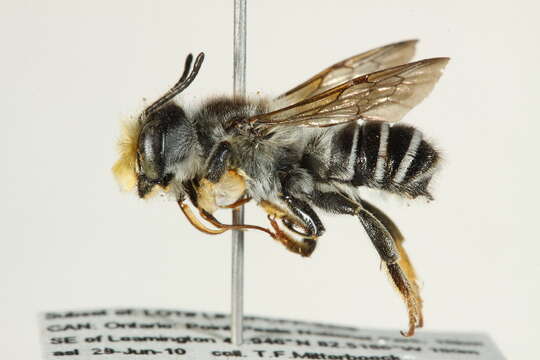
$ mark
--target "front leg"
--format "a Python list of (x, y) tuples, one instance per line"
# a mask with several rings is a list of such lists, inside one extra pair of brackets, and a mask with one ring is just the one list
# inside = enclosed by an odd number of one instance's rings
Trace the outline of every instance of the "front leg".
[(209, 157), (206, 162), (206, 179), (213, 183), (217, 183), (225, 173), (227, 169), (229, 161), (232, 151), (231, 144), (226, 141), (222, 141), (213, 147)]
[(194, 180), (189, 180), (182, 183), (182, 190), (181, 194), (177, 197), (177, 202), (183, 213), (192, 226), (204, 233), (212, 235), (217, 235), (223, 233), (228, 229), (213, 229), (209, 228), (199, 221), (188, 206), (184, 203), (186, 195), (187, 195), (194, 206), (198, 208), (198, 198), (196, 188), (198, 182), (195, 178)]
[[(212, 235), (217, 235), (229, 230), (244, 230), (251, 229), (263, 231), (273, 237), (276, 236), (270, 230), (258, 226), (250, 225), (231, 225), (223, 224), (207, 211), (200, 207), (201, 200), (198, 195), (197, 187), (199, 187), (199, 182), (196, 178), (192, 180), (189, 180), (182, 183), (182, 191), (178, 197), (177, 202), (182, 211), (192, 226), (204, 233)], [(186, 194), (194, 206), (198, 208), (200, 216), (205, 220), (216, 227), (218, 229), (211, 229), (204, 224), (198, 219), (185, 202)], [(245, 200), (243, 199), (238, 201), (238, 204)]]

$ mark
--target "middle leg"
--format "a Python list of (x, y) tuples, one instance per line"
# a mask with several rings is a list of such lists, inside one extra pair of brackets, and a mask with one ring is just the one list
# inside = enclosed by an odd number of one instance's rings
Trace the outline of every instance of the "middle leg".
[[(290, 251), (305, 257), (311, 256), (316, 247), (316, 242), (318, 237), (324, 232), (324, 228), (318, 217), (310, 206), (302, 202), (298, 203), (295, 201), (289, 204), (285, 203), (288, 207), (278, 205), (268, 200), (262, 200), (259, 204), (267, 213), (271, 225), (275, 232), (274, 238), (279, 241)], [(295, 238), (281, 229), (275, 219), (280, 219), (287, 229), (296, 234), (302, 236), (301, 240)], [(297, 214), (303, 215), (300, 218)], [(293, 215), (289, 212), (289, 207)]]

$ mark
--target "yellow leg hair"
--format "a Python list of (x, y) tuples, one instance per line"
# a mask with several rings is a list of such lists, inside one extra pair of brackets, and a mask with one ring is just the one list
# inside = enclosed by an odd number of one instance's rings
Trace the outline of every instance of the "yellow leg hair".
[(423, 314), (423, 301), (420, 295), (420, 288), (416, 273), (413, 267), (409, 257), (403, 246), (403, 238), (400, 240), (396, 240), (396, 244), (400, 254), (400, 258), (398, 263), (403, 271), (406, 278), (409, 282), (411, 286), (412, 295), (415, 299), (417, 310), (418, 316), (417, 327), (422, 328), (424, 323)]
[(401, 335), (408, 337), (414, 335), (415, 329), (423, 326), (422, 304), (422, 300), (419, 295), (419, 294), (415, 288), (416, 286), (411, 283), (405, 274), (398, 262), (391, 264), (385, 264), (390, 277), (404, 300), (407, 308), (409, 326), (407, 331), (401, 331)]

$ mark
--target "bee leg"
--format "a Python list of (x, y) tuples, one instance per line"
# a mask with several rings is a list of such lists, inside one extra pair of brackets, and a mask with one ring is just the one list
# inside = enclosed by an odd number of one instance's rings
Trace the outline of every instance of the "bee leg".
[[(205, 210), (200, 208), (198, 202), (198, 197), (196, 187), (199, 185), (198, 180), (190, 180), (182, 183), (183, 190), (187, 195), (194, 206), (198, 208), (200, 216), (205, 220), (217, 228), (218, 230), (209, 228), (205, 225), (196, 217), (188, 206), (184, 203), (185, 199), (185, 195), (180, 196), (177, 200), (177, 202), (185, 216), (191, 224), (193, 226), (200, 231), (206, 233), (206, 234), (217, 235), (229, 230), (245, 230), (250, 229), (262, 231), (272, 236), (273, 238), (274, 234), (270, 230), (258, 226), (250, 225), (232, 225), (224, 224), (219, 221), (212, 215)], [(239, 206), (251, 200), (249, 197), (237, 201), (234, 205)]]
[[(309, 210), (303, 210), (316, 215), (307, 223), (315, 224), (317, 225), (308, 225), (300, 221), (301, 219), (297, 220), (281, 207), (267, 200), (263, 200), (258, 204), (268, 213), (268, 217), (271, 225), (275, 232), (272, 237), (280, 242), (290, 251), (305, 257), (311, 256), (316, 247), (316, 240), (318, 236), (317, 234), (322, 234), (324, 228), (318, 217), (308, 205)], [(292, 231), (304, 237), (301, 241), (290, 236), (280, 228), (276, 220), (277, 219), (282, 219), (283, 223)], [(292, 227), (292, 223), (302, 228), (306, 233), (300, 233)]]
[(216, 229), (218, 230), (209, 228), (205, 225), (194, 215), (189, 206), (184, 203), (186, 193), (194, 207), (198, 207), (198, 202), (197, 193), (195, 189), (196, 185), (193, 181), (189, 180), (182, 183), (182, 187), (185, 193), (178, 198), (177, 202), (183, 213), (193, 227), (202, 232), (207, 234), (214, 235), (218, 235), (228, 230), (226, 229), (220, 228)]
[(229, 230), (258, 230), (266, 233), (273, 237), (276, 235), (269, 230), (265, 228), (259, 226), (246, 224), (238, 225), (223, 224), (212, 215), (203, 209), (200, 209), (200, 216), (213, 225), (220, 229)]
[[(325, 231), (324, 226), (318, 216), (310, 205), (302, 199), (310, 199), (310, 194), (313, 190), (313, 177), (303, 169), (299, 168), (287, 168), (278, 172), (281, 185), (281, 194), (278, 198), (286, 205), (288, 209), (295, 216), (288, 216), (287, 211), (283, 219), (283, 223), (288, 229), (297, 234), (306, 236), (310, 238), (316, 238), (322, 236)], [(294, 225), (300, 226), (306, 233), (299, 233), (294, 227)]]
[(281, 242), (286, 248), (295, 253), (297, 253), (303, 256), (310, 256), (316, 246), (316, 240), (313, 238), (307, 238), (300, 242), (292, 238), (280, 229), (274, 215), (268, 215), (271, 225), (275, 232), (273, 233), (268, 229), (253, 225), (233, 225), (223, 224), (212, 215), (201, 209), (200, 214), (203, 218), (222, 231), (231, 230), (249, 230), (247, 229), (258, 230), (267, 233), (273, 238)]
[(292, 252), (300, 255), (304, 257), (309, 257), (314, 251), (316, 247), (316, 239), (312, 238), (303, 238), (301, 242), (291, 237), (286, 233), (281, 230), (274, 216), (269, 215), (268, 218), (272, 227), (275, 232), (273, 238), (281, 242), (288, 250)]
[(218, 229), (213, 229), (209, 228), (205, 225), (194, 215), (189, 206), (184, 203), (184, 200), (180, 199), (177, 202), (185, 216), (189, 220), (190, 224), (200, 231), (212, 235), (217, 235), (229, 230), (247, 230), (249, 229), (262, 231), (268, 234), (273, 237), (276, 236), (270, 230), (258, 226), (245, 224), (241, 225), (232, 225), (224, 224), (219, 221), (212, 215), (204, 210), (199, 209), (199, 213), (203, 219), (213, 225)]
[(188, 205), (179, 200), (178, 203), (181, 209), (185, 216), (193, 227), (204, 233), (212, 235), (217, 235), (223, 233), (229, 229), (223, 228), (213, 229), (209, 228), (199, 221), (196, 217), (191, 210)]
[[(307, 203), (290, 195), (290, 194), (286, 192), (279, 197), (288, 207), (292, 212), (298, 219), (301, 227), (307, 231), (307, 237), (319, 237), (323, 235), (325, 231), (324, 225), (322, 223), (320, 219), (311, 206)], [(285, 224), (288, 228), (291, 222), (287, 222)], [(287, 221), (290, 218), (286, 217)], [(295, 230), (292, 231), (296, 232)]]
[[(197, 193), (196, 188), (199, 184), (197, 179), (195, 180), (188, 180), (183, 182), (182, 184), (182, 188), (183, 190), (187, 195), (193, 205), (194, 206), (198, 208), (198, 197)], [(177, 200), (179, 203), (184, 201), (185, 195), (182, 195), (182, 198)]]
[(207, 172), (206, 177), (210, 182), (215, 183), (219, 182), (219, 181), (226, 171), (227, 170), (228, 160), (231, 154), (231, 147), (230, 143), (226, 141), (223, 141), (214, 146), (208, 159), (206, 163), (206, 170)]
[(241, 198), (235, 202), (229, 205), (224, 206), (225, 208), (229, 208), (233, 209), (242, 206), (252, 200), (252, 198), (250, 197), (245, 197)]
[(416, 274), (402, 245), (403, 237), (393, 222), (381, 211), (369, 203), (360, 199), (356, 201), (338, 192), (323, 192), (315, 191), (312, 199), (315, 205), (328, 211), (339, 214), (347, 214), (357, 216), (368, 234), (379, 255), (383, 261), (391, 279), (404, 300), (407, 307), (409, 320), (409, 329), (401, 334), (405, 336), (412, 336), (416, 328), (423, 326), (422, 300), (419, 294), (419, 289), (416, 279)]
[(417, 327), (423, 327), (423, 321), (422, 308), (423, 302), (420, 296), (420, 289), (416, 272), (403, 245), (405, 239), (398, 227), (395, 224), (385, 213), (367, 201), (360, 199), (361, 205), (377, 218), (384, 226), (388, 230), (396, 244), (400, 256), (398, 262), (404, 273), (406, 278), (408, 279), (410, 283), (419, 308), (420, 309)]
[(422, 303), (415, 275), (409, 277), (408, 270), (412, 268), (406, 254), (401, 251), (403, 248), (398, 240), (394, 239), (390, 229), (384, 223), (382, 218), (370, 211), (374, 209), (374, 206), (369, 210), (363, 206), (363, 210), (358, 215), (360, 220), (384, 262), (391, 279), (404, 300), (408, 310), (409, 320), (409, 329), (405, 332), (400, 332), (404, 336), (410, 336), (414, 335), (415, 329), (423, 326)]

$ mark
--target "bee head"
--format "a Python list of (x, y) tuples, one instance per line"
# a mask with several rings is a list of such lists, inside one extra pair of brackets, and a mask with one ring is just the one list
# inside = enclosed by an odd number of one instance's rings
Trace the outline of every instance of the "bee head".
[(143, 198), (157, 185), (165, 189), (174, 177), (175, 165), (189, 156), (196, 141), (196, 134), (194, 126), (187, 118), (182, 108), (173, 102), (169, 102), (149, 115), (142, 128), (138, 140), (136, 166), (138, 195)]
[(135, 124), (126, 124), (120, 143), (120, 158), (114, 166), (112, 170), (124, 190), (131, 190), (136, 184), (139, 196), (143, 198), (150, 193), (155, 186), (166, 188), (175, 175), (175, 165), (188, 157), (196, 141), (196, 132), (194, 126), (187, 118), (183, 109), (172, 100), (177, 95), (190, 85), (196, 76), (204, 58), (204, 54), (200, 53), (197, 58), (191, 71), (192, 54), (187, 57), (184, 71), (179, 81), (166, 93), (142, 112)]

